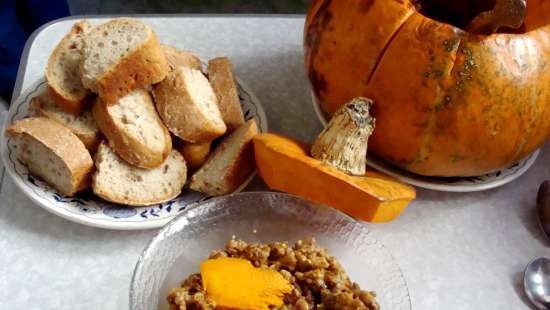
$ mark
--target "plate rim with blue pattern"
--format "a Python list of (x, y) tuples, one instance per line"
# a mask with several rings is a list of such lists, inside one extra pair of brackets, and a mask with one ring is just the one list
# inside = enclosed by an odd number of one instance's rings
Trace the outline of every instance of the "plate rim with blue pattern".
[[(211, 198), (211, 196), (190, 190), (186, 186), (178, 197), (163, 203), (142, 207), (132, 207), (120, 205), (105, 201), (94, 195), (91, 191), (80, 193), (73, 197), (67, 197), (56, 191), (44, 181), (30, 174), (27, 168), (17, 160), (10, 144), (11, 139), (5, 135), (5, 131), (14, 121), (27, 117), (27, 110), (31, 99), (47, 88), (47, 82), (43, 76), (36, 81), (13, 102), (8, 111), (5, 119), (0, 142), (0, 152), (7, 173), (22, 192), (37, 204), (46, 210), (70, 221), (88, 226), (116, 230), (139, 230), (160, 228), (189, 206)], [(260, 132), (267, 132), (268, 128), (266, 114), (260, 101), (246, 84), (237, 78), (237, 84), (239, 96), (246, 120), (255, 118)], [(255, 170), (249, 177), (234, 193), (242, 191), (256, 174)]]

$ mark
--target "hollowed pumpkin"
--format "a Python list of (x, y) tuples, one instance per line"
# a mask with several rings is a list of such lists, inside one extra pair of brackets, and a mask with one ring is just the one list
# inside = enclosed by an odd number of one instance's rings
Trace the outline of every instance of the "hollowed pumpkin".
[(305, 26), (305, 61), (312, 87), (325, 114), (329, 117), (342, 105), (358, 95), (374, 99), (373, 113), (377, 120), (377, 127), (370, 141), (369, 150), (396, 165), (418, 174), (434, 176), (468, 176), (484, 174), (513, 164), (540, 147), (550, 135), (550, 0), (528, 0), (525, 22), (519, 30), (506, 30), (490, 35), (473, 34), (462, 30), (477, 14), (494, 6), (494, 1), (426, 0), (416, 3), (406, 0), (317, 0), (312, 2)]

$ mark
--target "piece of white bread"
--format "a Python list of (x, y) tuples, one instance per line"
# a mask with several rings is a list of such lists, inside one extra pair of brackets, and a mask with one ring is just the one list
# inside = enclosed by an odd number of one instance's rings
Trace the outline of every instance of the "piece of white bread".
[(86, 21), (80, 21), (75, 23), (69, 33), (65, 35), (50, 55), (46, 69), (45, 76), (49, 86), (56, 97), (59, 104), (66, 112), (77, 114), (84, 108), (88, 91), (81, 82), (80, 75), (80, 65), (83, 57), (82, 53), (84, 36), (90, 31), (91, 25)]
[(229, 59), (224, 57), (209, 59), (208, 68), (208, 78), (217, 97), (218, 106), (224, 121), (230, 131), (235, 129), (244, 124), (244, 117), (239, 98), (236, 82), (233, 73), (232, 65)]
[(181, 153), (185, 160), (190, 171), (195, 171), (198, 169), (206, 162), (211, 151), (211, 142), (193, 144), (193, 143), (182, 142), (176, 149)]
[(176, 197), (180, 194), (187, 177), (187, 171), (185, 162), (182, 156), (175, 150), (171, 151), (168, 157), (159, 167), (152, 169), (144, 169), (135, 167), (130, 165), (119, 157), (106, 143), (101, 143), (94, 158), (95, 161), (96, 171), (93, 177), (92, 187), (95, 194), (108, 201), (116, 203), (134, 206), (141, 206), (155, 204), (164, 202)]
[(64, 111), (59, 105), (57, 98), (52, 93), (48, 88), (46, 91), (31, 99), (31, 103), (29, 109), (29, 114), (36, 116), (41, 116), (49, 118), (65, 126), (75, 134), (84, 144), (91, 154), (95, 153), (98, 146), (102, 139), (102, 135), (98, 127), (92, 114), (91, 110), (85, 110), (77, 115)]
[(157, 114), (155, 107), (150, 95), (146, 90), (135, 90), (110, 105), (98, 98), (92, 108), (94, 116), (99, 127), (103, 133), (109, 140), (109, 144), (116, 152), (121, 157), (129, 163), (135, 166), (143, 168), (154, 168), (162, 164), (172, 149), (172, 141), (169, 133)]
[(127, 18), (119, 18), (107, 22), (92, 29), (85, 37), (83, 52), (84, 58), (81, 64), (81, 76), (83, 85), (96, 93), (107, 103), (113, 103), (133, 90), (145, 88), (152, 84), (160, 82), (165, 78), (168, 71), (167, 62), (158, 39), (150, 27), (138, 20)]
[(157, 109), (162, 119), (170, 131), (175, 135), (185, 141), (193, 143), (200, 143), (209, 142), (224, 134), (227, 129), (217, 105), (217, 100), (213, 90), (207, 79), (200, 71), (186, 67), (180, 66), (168, 75), (166, 79), (154, 87), (154, 95)]
[(88, 151), (80, 140), (67, 128), (57, 122), (44, 117), (34, 117), (17, 121), (6, 130), (8, 136), (13, 139), (15, 154), (22, 163), (26, 165), (31, 173), (43, 179), (58, 191), (67, 196), (72, 196), (76, 193), (88, 187), (90, 183), (90, 178), (93, 171), (93, 161)]
[(174, 70), (180, 66), (185, 66), (194, 69), (202, 71), (202, 64), (199, 58), (192, 53), (188, 51), (182, 50), (177, 49), (171, 46), (161, 44), (162, 48), (168, 64), (170, 72)]
[(210, 195), (221, 195), (228, 194), (236, 190), (250, 175), (254, 171), (255, 165), (252, 142), (252, 138), (258, 133), (258, 129), (254, 120), (249, 120), (242, 126), (223, 139), (219, 145), (210, 156), (205, 164), (191, 177), (190, 188), (194, 190), (206, 193)]

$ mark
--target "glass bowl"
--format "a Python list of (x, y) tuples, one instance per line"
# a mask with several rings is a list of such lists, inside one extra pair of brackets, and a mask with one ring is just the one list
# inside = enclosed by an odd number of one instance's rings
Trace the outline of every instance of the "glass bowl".
[(390, 253), (378, 240), (373, 237), (365, 225), (334, 209), (316, 204), (294, 196), (272, 192), (246, 192), (207, 200), (191, 207), (178, 216), (158, 232), (146, 247), (137, 262), (130, 287), (130, 309), (134, 310), (169, 309), (165, 299), (170, 289), (178, 286), (188, 275), (198, 272), (200, 262), (208, 257), (212, 250), (223, 248), (228, 240), (234, 237), (249, 242), (295, 241), (308, 237), (314, 237), (320, 245), (324, 247), (341, 262), (353, 281), (358, 283), (363, 289), (375, 291), (382, 309), (392, 309), (408, 310), (412, 308), (406, 283), (399, 267)]

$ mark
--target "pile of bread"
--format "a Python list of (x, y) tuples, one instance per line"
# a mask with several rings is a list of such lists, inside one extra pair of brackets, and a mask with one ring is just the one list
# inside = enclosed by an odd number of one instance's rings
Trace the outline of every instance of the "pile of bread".
[(207, 77), (203, 74), (201, 61), (191, 53), (162, 45), (150, 27), (137, 19), (119, 18), (94, 27), (86, 21), (77, 22), (55, 48), (49, 59), (46, 70), (47, 90), (33, 99), (29, 111), (30, 117), (17, 121), (7, 129), (16, 155), (32, 174), (40, 177), (64, 195), (71, 196), (91, 187), (95, 194), (108, 201), (125, 205), (140, 206), (163, 202), (179, 196), (190, 174), (189, 188), (212, 195), (230, 194), (249, 177), (255, 167), (251, 140), (258, 130), (253, 120), (245, 122), (230, 61), (226, 58), (215, 58), (208, 62)]

